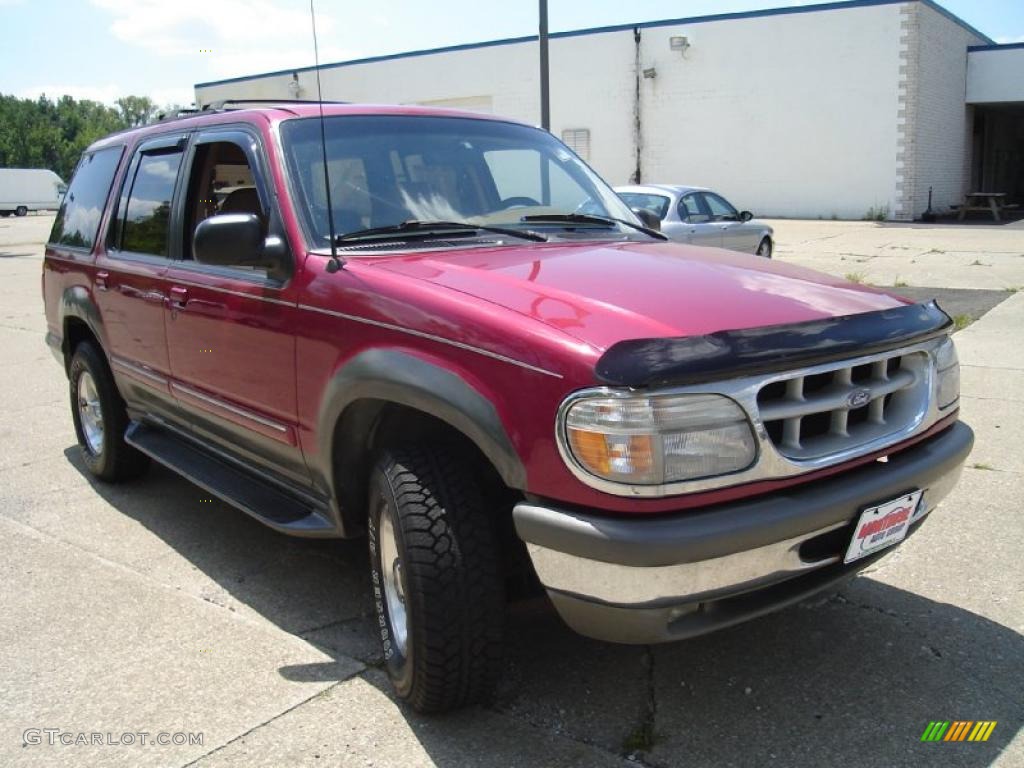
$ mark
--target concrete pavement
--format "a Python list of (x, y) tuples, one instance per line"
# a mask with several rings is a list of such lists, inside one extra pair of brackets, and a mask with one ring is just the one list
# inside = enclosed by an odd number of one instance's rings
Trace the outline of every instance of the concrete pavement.
[[(419, 717), (391, 700), (370, 628), (364, 543), (316, 543), (279, 536), (159, 467), (138, 483), (112, 487), (92, 482), (77, 457), (64, 378), (45, 347), (39, 284), (41, 247), (52, 218), (0, 219), (0, 719), (0, 765), (236, 766), (240, 765), (517, 766), (704, 765), (909, 765), (1011, 766), (1023, 764), (1024, 567), (1016, 550), (1024, 534), (1020, 406), (1024, 400), (1024, 354), (1017, 340), (1024, 320), (1024, 294), (1012, 295), (957, 336), (963, 367), (963, 413), (979, 438), (960, 486), (910, 542), (841, 591), (755, 622), (686, 643), (650, 648), (606, 645), (575, 636), (539, 601), (513, 605), (505, 679), (493, 705), (442, 718)], [(92, 733), (203, 733), (201, 745), (24, 745), (29, 728)], [(918, 739), (929, 719), (999, 720), (986, 744), (921, 744)], [(873, 226), (859, 242), (846, 223), (778, 223), (780, 258), (804, 262), (795, 249), (808, 230), (834, 233), (859, 251), (877, 247)], [(969, 288), (957, 258), (901, 275), (907, 282)], [(979, 227), (954, 228), (933, 247), (952, 252)], [(1024, 260), (1005, 256), (1005, 285), (1024, 285)], [(1024, 231), (999, 247), (1024, 254)], [(844, 269), (844, 262), (821, 256), (822, 266)]]
[(983, 224), (962, 225), (882, 222), (793, 220), (768, 220), (776, 230), (776, 258), (840, 276), (855, 275), (862, 281), (885, 287), (903, 283), (913, 286), (978, 289), (1016, 289), (1024, 286), (1024, 221), (1009, 225)]

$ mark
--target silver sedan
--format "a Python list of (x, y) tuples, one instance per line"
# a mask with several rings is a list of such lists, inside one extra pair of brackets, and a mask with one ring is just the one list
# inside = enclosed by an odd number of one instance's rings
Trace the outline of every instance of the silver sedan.
[(708, 189), (679, 185), (633, 185), (614, 188), (620, 197), (633, 209), (647, 209), (660, 219), (662, 232), (673, 240), (697, 245), (721, 247), (771, 258), (773, 251), (773, 229), (763, 222), (754, 219), (749, 211), (739, 211), (723, 197)]

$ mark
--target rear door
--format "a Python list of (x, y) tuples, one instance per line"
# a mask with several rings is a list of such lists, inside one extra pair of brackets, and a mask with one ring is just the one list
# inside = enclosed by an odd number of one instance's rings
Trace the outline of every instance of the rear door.
[(199, 439), (248, 462), (275, 472), (287, 480), (308, 482), (308, 475), (298, 443), (296, 421), (295, 341), (292, 331), (294, 307), (293, 288), (274, 280), (258, 268), (203, 265), (193, 260), (192, 239), (196, 227), (203, 219), (227, 213), (255, 213), (267, 223), (275, 214), (259, 136), (244, 127), (215, 128), (197, 133), (185, 163), (185, 190), (180, 203), (182, 249), (167, 273), (169, 289), (166, 326), (173, 393), (180, 411), (180, 418)]
[(145, 141), (136, 148), (123, 179), (107, 237), (97, 252), (95, 280), (96, 296), (107, 335), (108, 355), (115, 374), (128, 400), (151, 411), (165, 413), (170, 401), (168, 381), (169, 365), (164, 324), (165, 304), (168, 294), (166, 276), (172, 244), (170, 214), (179, 179), (186, 135), (176, 134)]
[(721, 227), (713, 222), (711, 214), (699, 191), (681, 196), (678, 206), (678, 214), (682, 224), (680, 240), (696, 245), (722, 247), (722, 234)]

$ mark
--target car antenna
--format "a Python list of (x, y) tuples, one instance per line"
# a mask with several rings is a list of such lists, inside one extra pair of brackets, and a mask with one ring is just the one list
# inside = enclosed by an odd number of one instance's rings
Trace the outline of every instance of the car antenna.
[(320, 132), (327, 212), (331, 252), (331, 256), (326, 266), (327, 272), (334, 273), (343, 267), (346, 262), (338, 255), (336, 240), (326, 146), (325, 127), (317, 39), (314, 0), (310, 0), (310, 9), (313, 39), (319, 113)]

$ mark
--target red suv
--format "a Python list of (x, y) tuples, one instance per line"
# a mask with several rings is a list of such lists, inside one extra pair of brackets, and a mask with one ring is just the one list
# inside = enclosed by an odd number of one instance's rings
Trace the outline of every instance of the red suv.
[(974, 436), (958, 419), (959, 371), (949, 318), (934, 304), (913, 304), (879, 291), (754, 256), (666, 243), (572, 152), (545, 131), (506, 120), (436, 109), (343, 105), (286, 104), (219, 108), (104, 138), (85, 151), (47, 245), (43, 279), (49, 343), (69, 378), (72, 416), (86, 464), (108, 482), (136, 477), (152, 458), (283, 533), (313, 537), (368, 537), (380, 640), (397, 693), (420, 710), (444, 710), (485, 697), (500, 670), (505, 596), (541, 584), (564, 621), (583, 634), (616, 642), (649, 643), (690, 637), (778, 609), (854, 574), (906, 539), (955, 483)]

